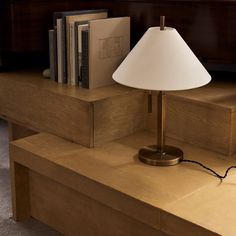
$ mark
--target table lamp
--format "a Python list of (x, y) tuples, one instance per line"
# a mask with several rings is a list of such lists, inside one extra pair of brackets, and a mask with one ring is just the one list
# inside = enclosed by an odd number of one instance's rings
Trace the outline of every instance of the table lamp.
[(164, 26), (165, 17), (162, 16), (160, 27), (153, 27), (149, 28), (113, 74), (112, 76), (115, 81), (123, 85), (144, 90), (159, 91), (157, 97), (157, 144), (141, 148), (138, 155), (139, 159), (146, 164), (162, 166), (171, 166), (179, 163), (183, 157), (183, 153), (181, 149), (165, 144), (165, 91), (185, 90), (200, 87), (210, 82), (211, 78), (206, 70), (182, 38), (174, 28), (166, 27)]

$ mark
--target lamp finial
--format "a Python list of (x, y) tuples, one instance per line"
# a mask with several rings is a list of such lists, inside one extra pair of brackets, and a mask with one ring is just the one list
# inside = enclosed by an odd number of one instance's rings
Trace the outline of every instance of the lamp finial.
[(160, 16), (160, 30), (165, 30), (165, 16)]

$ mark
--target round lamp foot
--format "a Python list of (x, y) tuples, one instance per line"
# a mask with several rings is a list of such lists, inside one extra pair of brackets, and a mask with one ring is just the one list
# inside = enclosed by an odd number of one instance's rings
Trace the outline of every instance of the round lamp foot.
[(166, 145), (166, 146), (163, 147), (163, 151), (158, 150), (156, 145), (152, 145), (150, 146), (144, 147), (139, 150), (139, 152), (138, 156), (141, 161), (147, 164), (157, 166), (168, 166), (175, 165), (179, 163), (183, 157), (183, 152), (181, 149), (171, 146)]

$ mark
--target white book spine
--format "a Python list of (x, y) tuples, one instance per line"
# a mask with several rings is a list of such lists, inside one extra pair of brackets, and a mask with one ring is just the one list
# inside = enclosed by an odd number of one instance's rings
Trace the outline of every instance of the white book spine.
[(75, 45), (75, 23), (73, 22), (74, 23), (70, 23), (70, 47), (71, 45), (70, 50), (70, 60), (71, 64), (70, 66), (71, 76), (70, 74), (71, 78), (71, 85), (77, 85), (78, 83), (76, 76), (76, 71), (75, 73), (76, 68), (75, 59), (75, 50), (76, 52)]

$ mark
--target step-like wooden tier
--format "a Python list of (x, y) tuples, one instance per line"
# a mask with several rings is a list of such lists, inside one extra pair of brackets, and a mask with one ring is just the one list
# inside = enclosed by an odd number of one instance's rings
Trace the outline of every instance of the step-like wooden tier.
[[(122, 86), (118, 84), (101, 88), (90, 90), (58, 84), (44, 78), (37, 72), (11, 72), (11, 73), (0, 73), (0, 114), (9, 120), (29, 129), (42, 132), (48, 132), (65, 138), (88, 147), (98, 146), (107, 142), (130, 134), (145, 127), (147, 112), (146, 108), (147, 100), (143, 91)], [(206, 148), (229, 156), (236, 152), (236, 83), (228, 82), (218, 82), (213, 81), (208, 85), (201, 88), (191, 90), (167, 93), (167, 136)], [(148, 115), (148, 126), (149, 130), (155, 130), (156, 119), (155, 114), (156, 107), (155, 99), (153, 99), (153, 109), (154, 113)]]
[[(166, 136), (174, 138), (183, 141), (227, 155), (232, 155), (236, 150), (236, 82), (224, 82), (214, 81), (206, 86), (199, 88), (190, 90), (174, 92), (168, 92), (166, 105), (167, 115), (166, 117), (167, 121), (167, 125)], [(153, 102), (153, 114), (149, 114), (148, 118), (149, 130), (155, 130), (156, 120), (155, 122), (156, 110), (156, 100), (154, 97)]]
[(68, 86), (64, 84), (58, 84), (45, 78), (38, 72), (11, 72), (9, 73), (0, 73), (0, 116), (27, 128), (32, 130), (48, 132), (89, 147), (98, 146), (109, 141), (128, 135), (136, 131), (144, 128), (146, 119), (145, 104), (145, 95), (143, 91), (138, 90), (122, 86), (117, 84), (92, 90), (85, 89), (74, 86)]
[[(146, 165), (137, 159), (137, 153), (139, 148), (155, 141), (155, 137), (146, 132), (140, 132), (112, 142), (97, 148), (90, 149), (67, 141), (55, 136), (47, 134), (39, 134), (12, 142), (10, 146), (11, 172), (13, 187), (13, 201), (14, 219), (23, 220), (31, 216), (42, 221), (66, 235), (88, 235), (109, 236), (113, 235), (146, 236), (164, 236), (168, 235), (177, 236), (215, 236), (219, 235), (230, 236), (236, 235), (236, 187), (236, 171), (232, 170), (227, 178), (222, 182), (197, 165), (185, 163), (169, 167), (159, 167)], [(222, 155), (184, 143), (168, 139), (169, 143), (182, 149), (186, 159), (199, 161), (223, 175), (228, 166), (233, 165), (233, 161), (223, 160)]]

